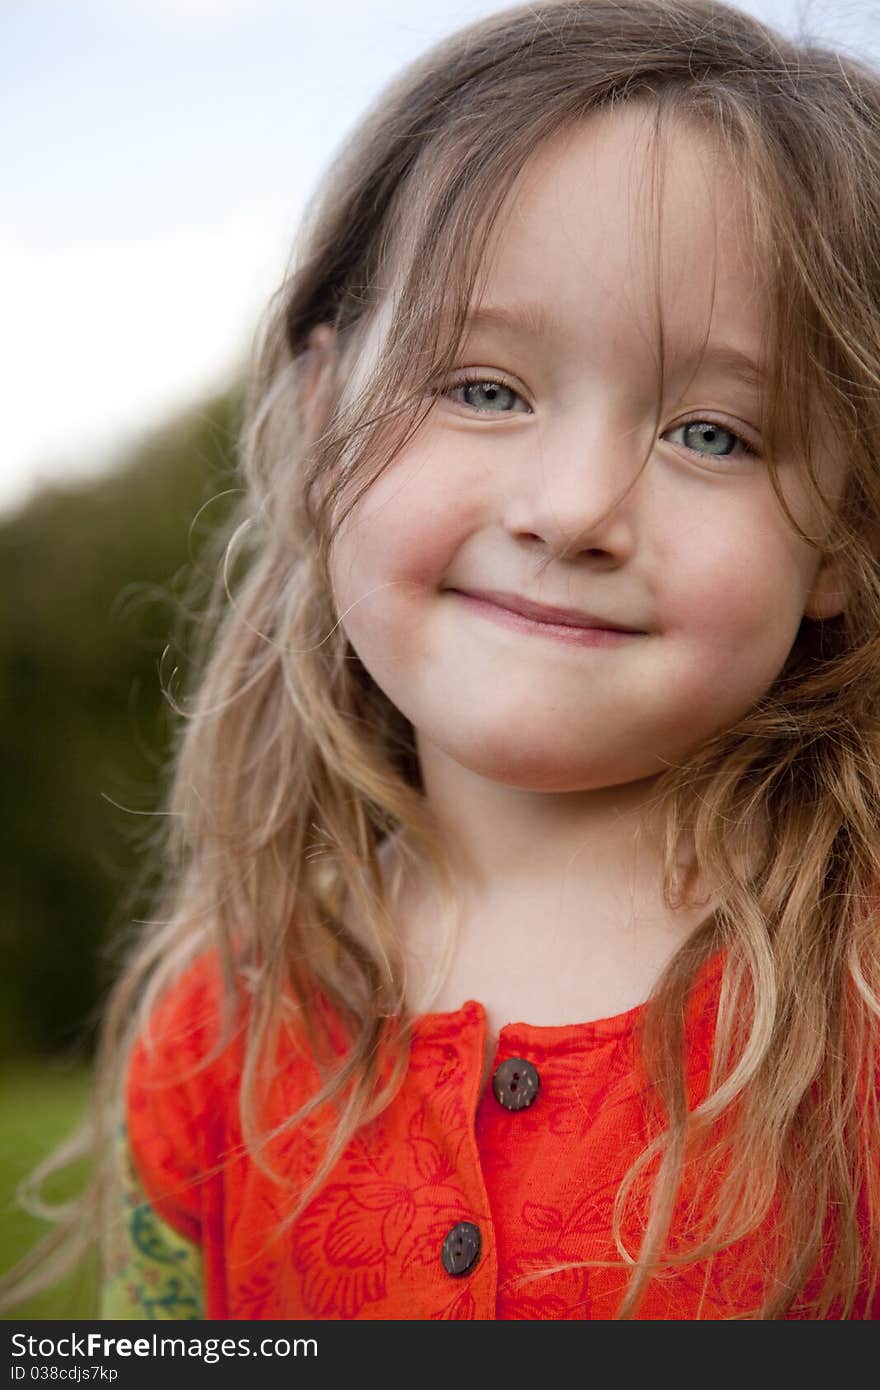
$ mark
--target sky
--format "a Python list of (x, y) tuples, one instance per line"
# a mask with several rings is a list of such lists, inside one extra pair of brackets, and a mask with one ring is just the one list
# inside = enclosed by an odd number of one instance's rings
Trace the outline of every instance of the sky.
[[(7, 403), (0, 461), (0, 513), (14, 511), (45, 483), (105, 471), (160, 422), (231, 382), (248, 360), (263, 309), (281, 280), (305, 201), (363, 111), (402, 67), (443, 36), (506, 5), (491, 0), (216, 0), (0, 0), (0, 305), (0, 375)], [(803, 30), (880, 64), (880, 4), (872, 0), (762, 0), (758, 3), (739, 4), (789, 34)]]

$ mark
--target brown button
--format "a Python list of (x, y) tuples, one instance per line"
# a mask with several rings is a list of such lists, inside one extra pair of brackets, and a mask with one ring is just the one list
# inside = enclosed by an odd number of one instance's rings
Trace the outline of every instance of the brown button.
[(469, 1272), (479, 1258), (481, 1250), (481, 1235), (478, 1227), (469, 1221), (460, 1221), (450, 1230), (444, 1241), (441, 1252), (441, 1259), (446, 1272), (454, 1276), (460, 1276)]
[(496, 1098), (503, 1107), (512, 1111), (517, 1111), (531, 1106), (537, 1096), (540, 1084), (539, 1074), (533, 1064), (526, 1060), (518, 1057), (508, 1059), (501, 1063), (493, 1075), (493, 1091)]

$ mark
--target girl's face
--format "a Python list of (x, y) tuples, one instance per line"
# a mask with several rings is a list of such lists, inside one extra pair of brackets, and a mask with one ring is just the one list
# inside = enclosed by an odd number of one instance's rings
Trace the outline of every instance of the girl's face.
[[(330, 553), (335, 598), (345, 632), (369, 673), (425, 740), (472, 772), (512, 786), (543, 791), (591, 790), (655, 776), (746, 712), (779, 675), (803, 616), (830, 617), (844, 606), (833, 569), (793, 533), (775, 497), (761, 453), (758, 382), (747, 377), (746, 359), (761, 367), (764, 320), (756, 258), (746, 228), (744, 197), (731, 172), (700, 136), (680, 127), (673, 138), (664, 184), (661, 245), (654, 238), (646, 114), (634, 105), (593, 118), (549, 143), (527, 164), (507, 205), (480, 305), (454, 373), (420, 430), (347, 518)], [(518, 621), (505, 609), (472, 597), (479, 593), (572, 611), (586, 628)], [(668, 374), (660, 428), (654, 432), (656, 312), (661, 309)], [(780, 468), (787, 499), (809, 532), (813, 519), (794, 459)], [(823, 483), (833, 496), (842, 482), (840, 467), (828, 456)]]

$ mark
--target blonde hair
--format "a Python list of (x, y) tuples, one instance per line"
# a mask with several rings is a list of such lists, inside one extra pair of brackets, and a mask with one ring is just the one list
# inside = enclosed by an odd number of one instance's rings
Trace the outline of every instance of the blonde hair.
[[(250, 998), (240, 1102), (246, 1143), (263, 1163), (256, 1104), (258, 1063), (292, 997), (327, 1080), (308, 1110), (330, 1097), (339, 1102), (339, 1127), (308, 1189), (290, 1194), (294, 1220), (359, 1126), (389, 1103), (406, 1070), (409, 1036), (402, 955), (385, 899), (378, 849), (400, 827), (434, 866), (453, 906), (449, 877), (421, 785), (412, 728), (363, 668), (337, 619), (327, 565), (334, 529), (420, 424), (438, 381), (452, 369), (486, 245), (517, 172), (548, 137), (599, 110), (637, 99), (651, 110), (657, 152), (675, 119), (696, 126), (724, 150), (747, 189), (755, 239), (768, 263), (769, 344), (763, 450), (779, 502), (803, 539), (837, 557), (850, 599), (844, 615), (804, 621), (782, 672), (757, 705), (657, 784), (666, 827), (665, 900), (680, 901), (676, 867), (683, 836), (693, 841), (697, 870), (725, 887), (720, 905), (670, 962), (645, 1012), (644, 1054), (666, 1121), (619, 1191), (614, 1230), (629, 1279), (617, 1316), (631, 1317), (654, 1274), (725, 1248), (779, 1211), (773, 1258), (754, 1317), (850, 1317), (859, 1289), (876, 1287), (880, 1246), (880, 1119), (876, 1089), (880, 972), (876, 918), (880, 792), (880, 580), (877, 551), (880, 479), (880, 77), (860, 61), (810, 43), (797, 43), (715, 0), (553, 0), (505, 10), (453, 34), (390, 84), (334, 161), (307, 212), (290, 271), (269, 308), (251, 381), (240, 454), (245, 484), (196, 654), (193, 695), (183, 703), (161, 845), (165, 877), (154, 920), (146, 925), (114, 992), (104, 1023), (89, 1132), (79, 1143), (95, 1154), (95, 1175), (76, 1212), (17, 1273), (20, 1295), (55, 1279), (112, 1219), (109, 1126), (117, 1121), (128, 1052), (150, 1009), (199, 955), (216, 948), (224, 965), (229, 1020), (237, 992)], [(726, 952), (709, 1095), (689, 1114), (684, 1077), (684, 1006), (699, 968), (721, 947)], [(775, 461), (794, 452), (826, 521), (821, 541), (804, 533), (784, 503)], [(692, 1245), (675, 1255), (666, 1248), (684, 1163), (697, 1158), (705, 1177)], [(816, 467), (818, 418), (847, 459), (846, 491), (836, 507), (821, 492)], [(652, 1194), (639, 1250), (626, 1250), (621, 1233), (629, 1202), (650, 1168)], [(351, 1039), (344, 1065), (337, 1067), (313, 986), (324, 991)], [(339, 912), (346, 893), (364, 927), (354, 935)], [(367, 337), (376, 347), (371, 371), (364, 366)], [(380, 1086), (381, 1057), (395, 1063)]]

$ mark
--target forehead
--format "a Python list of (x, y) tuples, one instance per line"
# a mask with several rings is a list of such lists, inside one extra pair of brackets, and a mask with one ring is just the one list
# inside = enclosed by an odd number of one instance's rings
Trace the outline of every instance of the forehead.
[(635, 338), (654, 345), (660, 318), (666, 355), (688, 354), (708, 336), (758, 362), (763, 358), (766, 323), (766, 259), (754, 239), (747, 197), (732, 163), (707, 133), (676, 118), (666, 121), (660, 143), (653, 142), (653, 111), (640, 102), (596, 114), (554, 136), (529, 158), (507, 196), (486, 253), (477, 308), (516, 300), (529, 303), (524, 328), (554, 332), (579, 344), (600, 331), (629, 351)]

